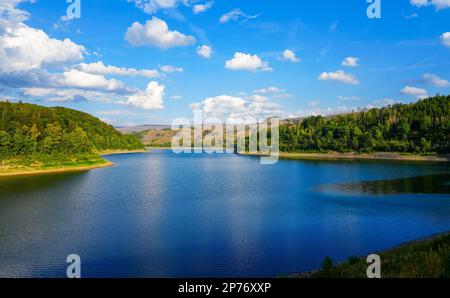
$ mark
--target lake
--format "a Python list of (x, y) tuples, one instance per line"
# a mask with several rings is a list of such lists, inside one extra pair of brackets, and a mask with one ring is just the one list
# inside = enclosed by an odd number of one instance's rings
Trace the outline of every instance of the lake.
[(65, 261), (69, 254), (81, 255), (82, 277), (275, 277), (318, 268), (327, 256), (337, 261), (390, 248), (406, 241), (450, 230), (449, 164), (382, 161), (307, 161), (281, 160), (275, 165), (261, 165), (258, 157), (231, 155), (185, 154), (177, 155), (170, 151), (158, 150), (148, 153), (107, 156), (116, 166), (83, 172), (20, 177), (0, 178), (0, 277), (65, 277), (67, 265)]

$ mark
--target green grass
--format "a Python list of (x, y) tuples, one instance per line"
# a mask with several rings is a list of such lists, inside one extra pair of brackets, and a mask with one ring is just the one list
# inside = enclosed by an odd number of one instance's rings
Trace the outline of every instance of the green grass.
[(19, 157), (9, 157), (0, 159), (0, 173), (7, 173), (48, 170), (69, 168), (88, 167), (107, 163), (107, 161), (96, 154), (63, 155), (65, 154), (55, 155), (34, 154), (34, 155)]
[[(379, 253), (381, 260), (381, 272), (382, 278), (450, 278), (450, 233), (436, 236), (424, 240), (412, 242), (390, 250)], [(366, 273), (368, 265), (365, 257), (350, 257), (348, 261), (338, 264), (334, 264), (332, 260), (328, 258), (325, 259), (320, 270), (303, 274), (300, 277), (323, 278), (367, 278)]]

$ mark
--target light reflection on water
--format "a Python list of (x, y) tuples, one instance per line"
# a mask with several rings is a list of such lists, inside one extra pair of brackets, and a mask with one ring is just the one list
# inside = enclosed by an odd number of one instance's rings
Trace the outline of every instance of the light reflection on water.
[[(41, 276), (64, 277), (66, 269), (65, 256), (74, 253), (80, 254), (82, 261), (82, 274), (86, 277), (117, 277), (126, 276), (149, 277), (268, 277), (313, 269), (319, 266), (326, 255), (340, 261), (352, 255), (360, 255), (397, 245), (402, 242), (450, 229), (450, 198), (446, 186), (440, 189), (440, 176), (433, 175), (448, 173), (448, 164), (361, 162), (302, 161), (282, 160), (274, 166), (262, 166), (258, 158), (230, 155), (176, 155), (167, 150), (145, 154), (117, 155), (107, 157), (117, 166), (87, 172), (0, 179), (0, 276)], [(348, 183), (388, 179), (392, 182), (377, 182), (374, 186), (354, 187), (365, 191), (364, 195), (339, 189), (316, 190), (324, 185), (348, 185)], [(429, 193), (414, 193), (419, 185)], [(428, 178), (408, 178), (407, 184), (402, 178), (415, 176)]]

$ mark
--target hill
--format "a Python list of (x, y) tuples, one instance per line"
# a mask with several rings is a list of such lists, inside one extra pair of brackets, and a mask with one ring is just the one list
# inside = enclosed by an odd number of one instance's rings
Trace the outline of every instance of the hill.
[(304, 118), (295, 123), (285, 124), (280, 127), (280, 150), (286, 152), (325, 152), (329, 151), (348, 152), (394, 152), (423, 154), (434, 153), (450, 153), (450, 96), (436, 96), (408, 104), (399, 104), (378, 109), (374, 109), (342, 115), (338, 115), (326, 117), (320, 116)]
[[(315, 116), (286, 120), (282, 121), (280, 128), (280, 151), (287, 153), (326, 153), (330, 152), (351, 153), (370, 153), (377, 152), (408, 153), (426, 155), (437, 153), (442, 154), (450, 154), (450, 96), (436, 96), (408, 104), (398, 104), (381, 108), (375, 108), (347, 114), (328, 116)], [(133, 134), (148, 146), (170, 146), (171, 140), (176, 131), (168, 129), (150, 129)]]
[(123, 135), (111, 126), (88, 114), (67, 108), (57, 107), (44, 107), (32, 104), (20, 103), (0, 102), (0, 171), (4, 172), (8, 169), (14, 168), (27, 169), (31, 163), (37, 168), (50, 168), (60, 165), (69, 164), (74, 167), (79, 162), (85, 165), (90, 165), (93, 161), (97, 163), (106, 162), (96, 154), (106, 150), (138, 150), (144, 148), (143, 144), (132, 135)]

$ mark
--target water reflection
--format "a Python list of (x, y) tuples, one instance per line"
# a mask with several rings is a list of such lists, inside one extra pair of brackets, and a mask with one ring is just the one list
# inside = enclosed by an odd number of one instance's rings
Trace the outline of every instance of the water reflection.
[(334, 184), (322, 186), (319, 189), (323, 191), (335, 191), (344, 193), (367, 194), (381, 195), (398, 194), (450, 194), (450, 173), (445, 174), (427, 175), (423, 176), (384, 180), (368, 181)]

